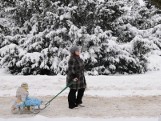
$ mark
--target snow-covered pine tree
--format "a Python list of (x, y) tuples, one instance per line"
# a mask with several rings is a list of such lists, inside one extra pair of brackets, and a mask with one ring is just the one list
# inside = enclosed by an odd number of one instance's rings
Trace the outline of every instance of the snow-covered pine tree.
[(148, 7), (147, 3), (142, 4), (138, 1), (126, 0), (105, 0), (103, 3), (96, 0), (76, 0), (72, 1), (68, 0), (37, 0), (33, 1), (25, 0), (2, 0), (0, 6), (0, 65), (3, 67), (7, 67), (11, 73), (28, 75), (31, 74), (46, 74), (50, 75), (61, 74), (65, 74), (67, 67), (67, 62), (70, 54), (68, 50), (74, 43), (82, 48), (82, 55), (81, 55), (85, 62), (85, 69), (87, 73), (93, 75), (123, 73), (141, 73), (148, 70), (147, 64), (150, 63), (148, 59), (154, 52), (159, 56), (161, 45), (161, 15), (160, 10), (156, 9), (154, 6)]

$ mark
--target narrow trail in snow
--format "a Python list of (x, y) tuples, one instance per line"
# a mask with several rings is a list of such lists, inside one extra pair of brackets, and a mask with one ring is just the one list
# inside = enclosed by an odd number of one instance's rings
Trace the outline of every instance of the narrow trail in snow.
[[(50, 117), (91, 117), (95, 118), (95, 117), (99, 118), (108, 117), (129, 117), (133, 116), (138, 117), (155, 117), (160, 115), (161, 113), (161, 96), (157, 96), (139, 97), (113, 97), (109, 98), (97, 97), (90, 97), (86, 96), (88, 97), (84, 97), (84, 105), (87, 107), (83, 107), (78, 109), (74, 109), (72, 110), (68, 109), (67, 101), (67, 97), (59, 97), (53, 101), (49, 107), (41, 112), (40, 113), (39, 115)], [(0, 118), (12, 118), (31, 117), (35, 115), (33, 114), (12, 114), (10, 111), (11, 103), (13, 99), (13, 97), (0, 97)], [(38, 97), (46, 101), (50, 99), (52, 97)]]

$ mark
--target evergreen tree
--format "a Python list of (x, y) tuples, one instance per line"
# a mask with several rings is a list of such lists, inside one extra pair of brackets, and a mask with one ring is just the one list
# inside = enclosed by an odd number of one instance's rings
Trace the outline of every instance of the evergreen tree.
[(37, 0), (32, 1), (26, 0), (1, 0), (0, 3), (0, 65), (3, 67), (7, 67), (12, 74), (22, 74), (26, 75), (33, 74), (46, 74), (51, 75), (62, 74), (66, 74), (67, 64), (70, 55), (69, 50), (72, 45), (79, 45), (82, 51), (81, 56), (85, 63), (85, 69), (88, 74), (94, 75), (105, 74), (105, 75), (119, 73), (123, 74), (124, 73), (142, 73), (148, 70), (147, 66), (149, 57), (154, 52), (160, 52), (161, 46), (161, 11), (154, 7), (154, 6), (142, 5), (137, 1), (127, 0), (105, 0), (103, 3), (96, 0)]

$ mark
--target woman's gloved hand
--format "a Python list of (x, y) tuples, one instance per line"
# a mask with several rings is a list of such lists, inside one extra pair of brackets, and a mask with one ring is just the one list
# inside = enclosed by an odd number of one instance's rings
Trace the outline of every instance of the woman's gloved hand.
[(78, 78), (74, 78), (73, 80), (74, 82), (78, 81)]

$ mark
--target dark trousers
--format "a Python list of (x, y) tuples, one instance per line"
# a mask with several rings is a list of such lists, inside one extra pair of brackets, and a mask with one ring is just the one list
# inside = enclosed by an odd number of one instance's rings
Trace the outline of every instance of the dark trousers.
[[(69, 108), (71, 108), (71, 109), (78, 106), (80, 104), (82, 104), (82, 99), (84, 94), (85, 88), (83, 88), (78, 90), (74, 89), (70, 89), (68, 96), (68, 100)], [(77, 93), (77, 94), (76, 95), (76, 93)]]

